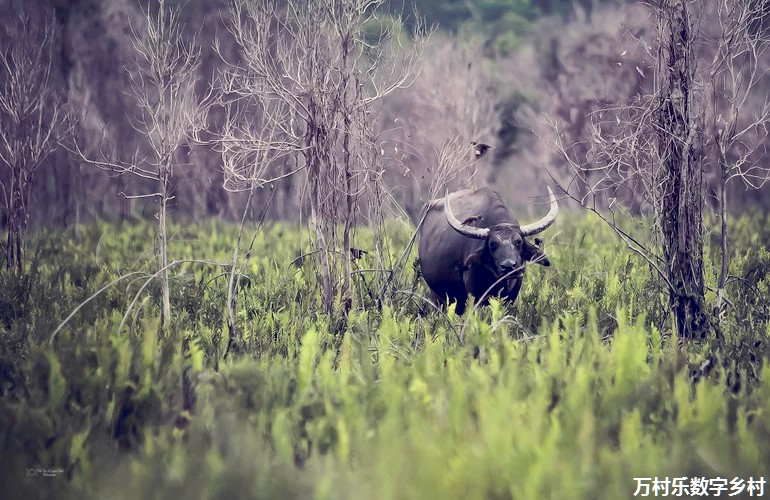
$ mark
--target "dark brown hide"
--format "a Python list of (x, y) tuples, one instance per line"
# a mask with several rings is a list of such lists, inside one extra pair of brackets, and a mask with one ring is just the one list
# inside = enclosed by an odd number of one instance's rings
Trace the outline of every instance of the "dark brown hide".
[[(460, 191), (448, 195), (452, 214), (461, 228), (453, 228), (448, 221), (443, 198), (430, 203), (428, 212), (420, 229), (418, 250), (422, 274), (438, 303), (445, 305), (457, 301), (456, 312), (461, 315), (465, 310), (468, 295), (474, 296), (478, 300), (486, 294), (484, 302), (491, 296), (501, 296), (512, 303), (517, 299), (527, 263), (533, 261), (545, 266), (551, 265), (539, 247), (527, 241), (518, 222), (509, 212), (499, 194), (486, 188)], [(536, 227), (532, 234), (542, 231), (552, 223), (557, 211), (555, 198), (551, 195), (552, 208), (548, 216), (541, 221), (544, 227)], [(505, 276), (503, 280), (493, 287), (496, 281)], [(468, 234), (460, 233), (464, 229)]]

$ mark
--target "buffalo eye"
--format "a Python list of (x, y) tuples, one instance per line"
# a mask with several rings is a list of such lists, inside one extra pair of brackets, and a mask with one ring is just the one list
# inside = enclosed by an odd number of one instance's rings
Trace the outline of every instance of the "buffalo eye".
[(520, 239), (518, 239), (514, 241), (514, 245), (517, 247), (519, 247), (523, 244), (522, 243)]
[(489, 247), (491, 251), (495, 251), (497, 249), (498, 245), (499, 244), (495, 241), (491, 241), (489, 244)]

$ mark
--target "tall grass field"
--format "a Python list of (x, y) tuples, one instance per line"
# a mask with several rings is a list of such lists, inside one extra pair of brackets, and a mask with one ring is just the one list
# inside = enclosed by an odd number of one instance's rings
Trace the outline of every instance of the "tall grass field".
[[(78, 233), (40, 230), (31, 236), (24, 274), (0, 273), (0, 498), (75, 498), (116, 499), (165, 498), (430, 499), (633, 499), (642, 478), (686, 478), (725, 479), (731, 494), (731, 480), (770, 477), (770, 369), (767, 364), (770, 217), (752, 214), (731, 222), (730, 302), (720, 321), (721, 335), (687, 343), (679, 350), (667, 297), (645, 263), (598, 220), (566, 215), (544, 234), (551, 267), (529, 266), (518, 302), (513, 306), (497, 301), (461, 316), (432, 307), (413, 251), (390, 292), (378, 302), (371, 253), (356, 261), (354, 305), (347, 317), (323, 315), (314, 258), (294, 259), (307, 249), (308, 236), (289, 224), (268, 224), (258, 232), (235, 299), (237, 349), (228, 350), (227, 286), (237, 227), (212, 221), (171, 229), (170, 260), (184, 261), (171, 270), (172, 319), (160, 329), (159, 284), (148, 278), (154, 271), (152, 222), (91, 224)], [(394, 264), (410, 239), (411, 228), (390, 225), (386, 243)], [(708, 251), (706, 269), (708, 285), (715, 290), (719, 265), (717, 252)], [(354, 243), (357, 248), (372, 250), (373, 234), (361, 228)], [(732, 498), (758, 496), (758, 489), (744, 488)], [(629, 223), (628, 231), (650, 232)], [(706, 247), (716, 250), (716, 233)]]

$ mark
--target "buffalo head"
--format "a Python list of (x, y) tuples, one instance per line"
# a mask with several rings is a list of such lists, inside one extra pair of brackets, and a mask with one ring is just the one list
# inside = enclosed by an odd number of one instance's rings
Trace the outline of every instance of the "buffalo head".
[(551, 188), (547, 187), (550, 200), (550, 211), (540, 221), (520, 227), (517, 223), (502, 223), (486, 228), (476, 227), (466, 222), (459, 221), (452, 212), (448, 193), (444, 198), (444, 210), (448, 224), (456, 231), (464, 236), (484, 241), (483, 247), (475, 253), (468, 256), (466, 264), (483, 261), (492, 266), (497, 275), (501, 276), (505, 275), (511, 278), (521, 278), (524, 273), (525, 263), (533, 261), (547, 267), (551, 264), (539, 248), (543, 240), (535, 238), (535, 244), (528, 242), (525, 237), (537, 234), (543, 231), (555, 222), (558, 212), (558, 205)]

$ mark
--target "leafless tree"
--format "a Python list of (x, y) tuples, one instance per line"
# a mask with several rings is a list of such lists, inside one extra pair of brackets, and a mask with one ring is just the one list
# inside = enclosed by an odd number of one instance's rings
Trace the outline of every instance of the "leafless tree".
[[(270, 149), (280, 156), (286, 153), (295, 158), (293, 169), (304, 174), (304, 197), (309, 207), (309, 221), (315, 237), (314, 243), (319, 257), (324, 309), (332, 313), (339, 297), (347, 310), (352, 302), (351, 285), (352, 269), (350, 247), (361, 200), (373, 184), (375, 191), (382, 190), (379, 167), (368, 162), (376, 158), (373, 129), (379, 100), (398, 89), (409, 85), (415, 74), (424, 42), (421, 28), (409, 46), (402, 46), (401, 22), (382, 23), (377, 11), (384, 0), (290, 1), (281, 9), (275, 1), (235, 0), (231, 3), (232, 33), (241, 49), (242, 62), (228, 61), (229, 70), (225, 78), (225, 91), (233, 96), (255, 100), (264, 114), (261, 119), (277, 141), (249, 141), (251, 150)], [(225, 165), (231, 178), (237, 178), (243, 169), (239, 160)], [(276, 176), (289, 175), (292, 170), (284, 170)]]
[[(471, 142), (476, 140), (496, 147), (497, 133), (501, 126), (499, 99), (491, 63), (484, 58), (483, 40), (478, 37), (451, 38), (446, 35), (435, 34), (426, 48), (422, 70), (410, 88), (389, 97), (384, 104), (379, 147), (385, 162), (385, 177), (395, 196), (413, 222), (417, 222), (425, 203), (444, 191), (444, 185), (439, 181), (439, 191), (433, 192), (434, 179), (440, 179), (439, 170), (452, 172), (449, 189), (465, 186), (473, 179), (481, 183), (493, 179), (491, 153), (482, 161), (476, 163)], [(473, 168), (456, 170), (441, 163), (454, 156), (453, 162), (469, 165), (473, 162)]]
[[(751, 0), (657, 0), (649, 5), (657, 22), (654, 40), (636, 39), (655, 65), (638, 71), (653, 71), (654, 89), (628, 100), (591, 112), (591, 138), (581, 144), (587, 152), (583, 161), (577, 154), (575, 144), (565, 144), (559, 134), (549, 144), (567, 160), (575, 175), (564, 190), (582, 204), (598, 213), (597, 200), (604, 200), (611, 212), (631, 199), (652, 210), (661, 249), (659, 253), (641, 244), (613, 223), (613, 215), (605, 218), (632, 249), (641, 254), (666, 283), (680, 338), (704, 335), (712, 323), (706, 307), (703, 262), (703, 211), (705, 195), (704, 175), (710, 165), (718, 165), (722, 224), (721, 235), (722, 266), (718, 295), (721, 308), (727, 276), (727, 219), (726, 184), (734, 179), (741, 179), (749, 187), (759, 187), (767, 181), (769, 171), (760, 161), (770, 115), (766, 96), (748, 121), (746, 106), (767, 74), (759, 70), (758, 61), (767, 48), (767, 3)], [(713, 24), (719, 27), (716, 33), (709, 33), (706, 27)], [(551, 121), (552, 126), (558, 131), (557, 121)]]
[(705, 288), (703, 270), (703, 174), (702, 155), (695, 143), (698, 130), (695, 78), (697, 63), (695, 56), (696, 28), (687, 0), (664, 0), (657, 6), (658, 28), (661, 41), (658, 51), (656, 71), (656, 98), (653, 102), (656, 107), (653, 123), (656, 127), (656, 151), (659, 158), (654, 206), (661, 235), (666, 272), (670, 284), (669, 301), (675, 312), (679, 337), (688, 337), (702, 333), (708, 321), (704, 305)]
[[(276, 192), (275, 186), (294, 174), (297, 170), (281, 171), (290, 157), (291, 148), (281, 147), (286, 145), (278, 134), (282, 121), (270, 114), (276, 111), (260, 107), (260, 102), (253, 102), (246, 96), (233, 94), (232, 90), (238, 87), (238, 83), (234, 80), (236, 74), (229, 72), (224, 75), (224, 91), (220, 93), (220, 103), (227, 113), (222, 135), (217, 139), (218, 148), (221, 153), (224, 173), (224, 188), (230, 192), (248, 192), (241, 219), (238, 234), (233, 250), (228, 287), (227, 304), (227, 319), (229, 338), (226, 354), (239, 347), (240, 336), (236, 335), (235, 310), (239, 279), (248, 262), (253, 244), (259, 230), (255, 231), (248, 249), (242, 253), (241, 249), (247, 217), (252, 208), (252, 202), (258, 192), (270, 191), (270, 203)], [(269, 206), (268, 202), (263, 215), (263, 219)]]
[(198, 133), (205, 128), (207, 114), (211, 101), (208, 96), (200, 97), (196, 91), (200, 54), (195, 38), (184, 35), (178, 8), (168, 8), (164, 0), (159, 0), (153, 9), (149, 4), (144, 16), (145, 25), (143, 31), (133, 30), (135, 55), (134, 66), (128, 69), (133, 95), (136, 100), (138, 112), (134, 119), (133, 127), (147, 138), (148, 154), (137, 154), (129, 161), (122, 161), (102, 149), (95, 159), (87, 154), (77, 142), (71, 150), (87, 163), (118, 174), (134, 176), (152, 186), (151, 192), (138, 194), (121, 194), (128, 199), (152, 199), (158, 203), (157, 216), (158, 222), (157, 253), (162, 293), (162, 323), (169, 320), (171, 313), (168, 268), (168, 203), (173, 200), (172, 185), (176, 163), (176, 154), (181, 147), (199, 139)]
[[(400, 272), (406, 259), (410, 253), (420, 229), (429, 210), (434, 204), (442, 202), (445, 192), (452, 186), (458, 186), (471, 187), (475, 185), (475, 179), (479, 173), (477, 158), (469, 152), (468, 142), (459, 136), (455, 135), (446, 140), (436, 152), (436, 160), (433, 168), (428, 171), (430, 178), (427, 191), (424, 192), (426, 202), (421, 204), (419, 216), (415, 218), (416, 226), (409, 241), (403, 250), (396, 264), (392, 267), (379, 295), (380, 300), (392, 289), (402, 293), (403, 284), (396, 278), (402, 276)], [(402, 165), (404, 169), (409, 168)]]
[[(565, 186), (577, 175), (560, 153), (548, 147), (548, 143), (558, 140), (568, 145), (572, 156), (585, 159), (591, 145), (593, 111), (614, 105), (619, 102), (627, 103), (635, 96), (649, 94), (653, 72), (649, 69), (650, 57), (633, 38), (654, 28), (649, 9), (634, 3), (598, 8), (589, 16), (581, 15), (579, 8), (575, 13), (575, 18), (564, 24), (559, 20), (551, 18), (542, 19), (525, 45), (501, 63), (502, 70), (508, 77), (508, 88), (514, 90), (517, 96), (512, 110), (504, 117), (516, 138), (511, 153), (510, 168), (498, 170), (497, 180), (511, 190), (515, 198), (526, 200), (530, 186), (543, 185), (552, 176)], [(601, 175), (586, 171), (580, 173), (585, 179), (571, 186), (571, 193), (580, 197), (582, 187)], [(638, 205), (629, 198), (628, 207), (638, 213)], [(557, 138), (549, 122), (558, 122)], [(630, 190), (621, 194), (631, 196), (634, 192)]]
[(14, 269), (21, 273), (25, 231), (27, 227), (31, 188), (37, 168), (57, 148), (57, 136), (65, 116), (60, 98), (51, 80), (51, 60), (54, 31), (52, 20), (47, 19), (42, 26), (33, 22), (23, 14), (8, 21), (6, 37), (9, 45), (0, 48), (0, 166), (8, 169), (7, 183), (0, 182), (7, 219), (6, 224), (7, 229), (5, 266), (9, 271)]
[(768, 89), (768, 70), (762, 66), (770, 41), (770, 4), (762, 1), (741, 1), (717, 0), (712, 16), (717, 20), (718, 31), (713, 35), (716, 41), (713, 58), (705, 69), (709, 78), (705, 81), (707, 96), (710, 100), (709, 112), (704, 118), (707, 144), (713, 144), (716, 154), (715, 163), (719, 174), (718, 187), (721, 224), (720, 231), (721, 265), (718, 283), (717, 307), (721, 310), (728, 299), (725, 292), (728, 276), (728, 253), (727, 194), (728, 184), (735, 181), (741, 182), (748, 189), (760, 189), (770, 178), (770, 166), (764, 159), (770, 123), (770, 97), (766, 93), (757, 100), (758, 89)]

